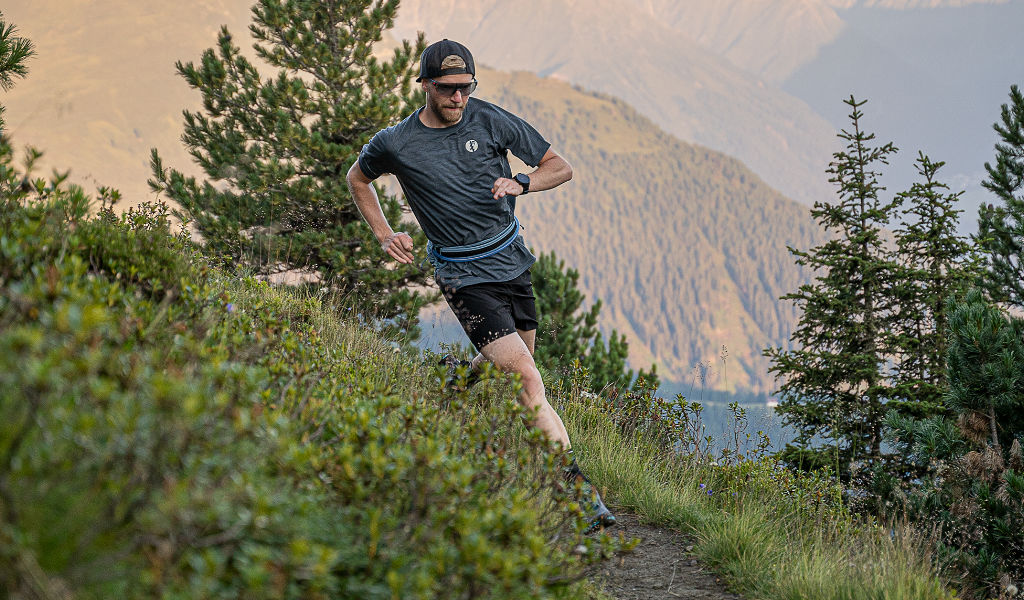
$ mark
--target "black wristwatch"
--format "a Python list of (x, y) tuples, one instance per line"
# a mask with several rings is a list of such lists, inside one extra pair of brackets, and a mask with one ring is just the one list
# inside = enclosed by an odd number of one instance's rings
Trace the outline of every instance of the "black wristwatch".
[(515, 175), (513, 179), (522, 186), (523, 190), (522, 195), (524, 195), (529, 192), (530, 184), (530, 180), (529, 176), (523, 173), (520, 173)]

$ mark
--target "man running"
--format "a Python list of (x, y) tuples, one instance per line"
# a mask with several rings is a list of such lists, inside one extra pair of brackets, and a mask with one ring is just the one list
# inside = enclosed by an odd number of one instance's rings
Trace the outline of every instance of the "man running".
[[(533, 358), (538, 321), (529, 269), (536, 260), (523, 241), (514, 212), (517, 196), (550, 189), (572, 179), (572, 168), (529, 123), (494, 105), (470, 96), (477, 86), (473, 56), (465, 46), (446, 39), (428, 46), (421, 56), (419, 81), (426, 95), (426, 104), (396, 125), (376, 133), (347, 173), (347, 183), (360, 212), (387, 253), (399, 263), (410, 264), (415, 261), (412, 236), (394, 231), (386, 220), (371, 182), (387, 172), (396, 176), (419, 223), (428, 239), (427, 252), (443, 295), (479, 353), (468, 366), (475, 371), (487, 360), (505, 372), (519, 374), (523, 386), (518, 400), (535, 414), (530, 425), (538, 428), (569, 453), (568, 481), (580, 480), (593, 500), (590, 529), (614, 525), (615, 518), (577, 467), (565, 426), (546, 398), (544, 384)], [(536, 170), (513, 176), (506, 154), (510, 151)]]

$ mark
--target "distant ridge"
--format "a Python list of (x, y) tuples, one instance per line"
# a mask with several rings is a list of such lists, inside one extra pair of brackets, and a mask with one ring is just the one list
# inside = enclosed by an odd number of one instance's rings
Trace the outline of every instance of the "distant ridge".
[(965, 191), (961, 206), (971, 215), (989, 196), (980, 184), (995, 139), (990, 128), (1011, 84), (1024, 83), (1024, 42), (1019, 34), (1024, 2), (1003, 0), (640, 0), (524, 0), (514, 3), (487, 0), (459, 4), (453, 0), (403, 0), (395, 27), (401, 37), (423, 30), (428, 38), (450, 37), (468, 43), (482, 63), (503, 70), (524, 69), (619, 97), (671, 134), (739, 158), (772, 187), (798, 202), (830, 201), (833, 192), (823, 175), (832, 153), (840, 148), (835, 133), (848, 123), (843, 100), (851, 95), (872, 101), (866, 113), (870, 129), (904, 149), (906, 160), (896, 160), (883, 183), (894, 192), (908, 187), (916, 175), (912, 163), (918, 149), (947, 163), (943, 175), (956, 191)]

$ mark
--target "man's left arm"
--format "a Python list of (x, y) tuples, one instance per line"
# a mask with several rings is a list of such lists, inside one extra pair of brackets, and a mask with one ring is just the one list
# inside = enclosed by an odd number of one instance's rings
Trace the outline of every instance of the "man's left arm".
[[(530, 179), (530, 192), (546, 190), (551, 189), (568, 181), (572, 178), (573, 170), (570, 164), (556, 152), (549, 148), (540, 160), (536, 169), (528, 175)], [(508, 195), (517, 196), (523, 194), (523, 187), (513, 179), (505, 178), (497, 178), (492, 187), (492, 193), (495, 200)]]

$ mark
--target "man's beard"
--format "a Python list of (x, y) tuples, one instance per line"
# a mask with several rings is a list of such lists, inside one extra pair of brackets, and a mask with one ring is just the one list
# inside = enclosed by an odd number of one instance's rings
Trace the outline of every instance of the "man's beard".
[(428, 106), (435, 116), (441, 121), (450, 125), (456, 124), (461, 120), (465, 104), (456, 108), (446, 108), (442, 105), (428, 98)]

